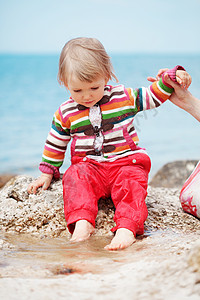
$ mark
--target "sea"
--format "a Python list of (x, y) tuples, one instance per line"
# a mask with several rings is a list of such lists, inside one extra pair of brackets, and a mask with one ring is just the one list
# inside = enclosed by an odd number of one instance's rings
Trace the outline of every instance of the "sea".
[[(41, 174), (38, 167), (41, 160), (44, 144), (49, 130), (54, 113), (62, 102), (68, 98), (69, 94), (65, 87), (59, 85), (57, 79), (59, 54), (14, 54), (0, 54), (0, 120), (1, 124), (0, 131), (0, 174), (24, 174), (37, 177)], [(165, 164), (173, 161), (193, 159), (200, 160), (200, 123), (189, 114), (177, 107), (169, 101), (168, 101), (161, 106), (155, 109), (139, 113), (136, 117), (134, 121), (140, 141), (140, 146), (146, 149), (152, 161), (151, 177)], [(147, 87), (150, 83), (146, 80), (148, 76), (155, 76), (160, 68), (172, 68), (176, 65), (183, 65), (192, 77), (192, 83), (189, 89), (192, 94), (200, 99), (200, 54), (123, 54), (110, 53), (111, 58), (115, 72), (120, 82), (127, 87), (137, 88), (143, 86)], [(68, 147), (64, 164), (61, 168), (62, 173), (70, 166), (70, 147)], [(114, 81), (110, 84), (116, 84)]]

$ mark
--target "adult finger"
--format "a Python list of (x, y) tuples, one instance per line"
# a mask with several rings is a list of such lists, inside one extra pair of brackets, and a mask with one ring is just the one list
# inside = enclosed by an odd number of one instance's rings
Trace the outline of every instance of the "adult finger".
[(160, 69), (157, 74), (158, 77), (161, 77), (162, 74), (168, 70), (168, 68), (162, 68), (164, 69)]

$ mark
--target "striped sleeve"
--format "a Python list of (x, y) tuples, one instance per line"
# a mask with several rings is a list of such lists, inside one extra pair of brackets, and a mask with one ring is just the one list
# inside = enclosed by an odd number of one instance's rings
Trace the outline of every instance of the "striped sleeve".
[(54, 115), (50, 132), (49, 131), (45, 145), (42, 158), (42, 161), (50, 164), (54, 166), (59, 168), (63, 163), (67, 146), (70, 140), (70, 131), (62, 120), (62, 116), (59, 108)]
[[(164, 80), (163, 76), (162, 76), (159, 81), (155, 81), (154, 83), (147, 88), (141, 87), (143, 88), (135, 89), (136, 90), (131, 89), (127, 89), (129, 96), (135, 111), (139, 112), (140, 111), (156, 108), (166, 101), (170, 97), (173, 92), (174, 91), (172, 87), (164, 82)], [(176, 76), (176, 67), (171, 70), (167, 71), (171, 79), (171, 76)]]

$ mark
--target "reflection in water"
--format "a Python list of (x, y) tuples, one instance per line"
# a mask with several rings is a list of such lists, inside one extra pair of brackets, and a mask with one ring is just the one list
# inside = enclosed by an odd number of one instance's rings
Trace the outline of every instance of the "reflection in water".
[[(0, 253), (0, 275), (3, 277), (12, 277), (23, 276), (28, 273), (28, 276), (32, 276), (32, 272), (37, 272), (37, 276), (42, 276), (69, 275), (75, 273), (83, 274), (88, 272), (93, 273), (112, 272), (118, 270), (119, 266), (123, 264), (140, 260), (150, 255), (157, 256), (162, 260), (162, 256), (166, 253), (164, 250), (169, 241), (176, 240), (176, 234), (171, 232), (163, 236), (162, 232), (157, 231), (156, 233), (146, 234), (146, 236), (138, 238), (135, 244), (125, 250), (119, 251), (110, 251), (104, 250), (104, 246), (108, 244), (112, 237), (99, 236), (101, 237), (93, 236), (88, 240), (83, 242), (75, 243), (70, 242), (67, 238), (49, 238), (41, 239), (38, 237), (27, 235), (16, 235), (8, 234), (0, 235), (0, 239), (2, 242), (2, 250)], [(42, 270), (48, 270), (48, 274), (40, 271)]]

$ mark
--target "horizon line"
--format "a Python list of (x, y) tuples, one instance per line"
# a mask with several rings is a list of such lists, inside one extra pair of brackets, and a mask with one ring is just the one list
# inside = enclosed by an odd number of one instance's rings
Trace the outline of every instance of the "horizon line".
[[(166, 51), (168, 52), (160, 51), (107, 51), (109, 55), (200, 55), (200, 51), (181, 51), (183, 52), (175, 51)], [(54, 51), (0, 51), (0, 55), (20, 55), (42, 55), (55, 56), (60, 55), (60, 52)]]

